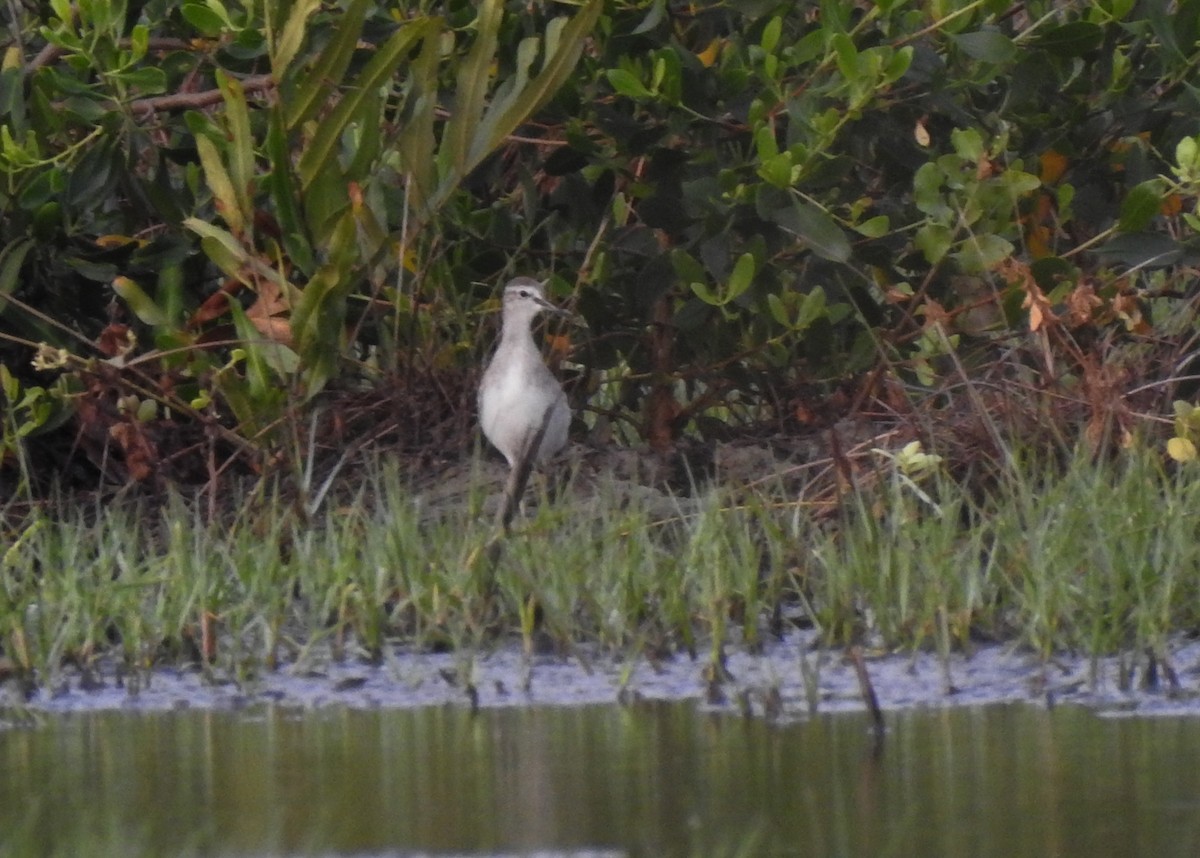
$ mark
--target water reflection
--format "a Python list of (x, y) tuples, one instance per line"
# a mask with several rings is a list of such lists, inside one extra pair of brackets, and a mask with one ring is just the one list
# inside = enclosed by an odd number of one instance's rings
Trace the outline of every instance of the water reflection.
[(1192, 856), (1200, 854), (1200, 721), (1180, 719), (1105, 719), (1078, 708), (1048, 711), (1022, 706), (913, 712), (891, 716), (883, 753), (874, 755), (868, 721), (862, 716), (835, 716), (786, 727), (699, 712), (690, 704), (657, 704), (632, 707), (509, 709), (470, 714), (459, 707), (423, 710), (69, 715), (37, 727), (0, 730), (0, 853), (125, 854), (387, 853), (526, 854), (539, 850), (592, 850), (614, 855), (751, 855)]

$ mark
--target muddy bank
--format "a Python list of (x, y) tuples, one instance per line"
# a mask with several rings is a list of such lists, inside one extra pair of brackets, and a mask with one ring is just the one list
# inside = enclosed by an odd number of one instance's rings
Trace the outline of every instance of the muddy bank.
[[(186, 708), (233, 709), (270, 705), (306, 710), (326, 707), (405, 708), (428, 706), (495, 707), (598, 704), (647, 700), (694, 700), (704, 710), (742, 712), (760, 717), (794, 720), (820, 713), (859, 711), (865, 709), (856, 670), (843, 651), (814, 651), (810, 637), (798, 634), (770, 645), (762, 656), (730, 651), (725, 681), (713, 682), (705, 659), (678, 657), (666, 661), (622, 660), (581, 650), (576, 657), (542, 656), (524, 657), (517, 646), (474, 655), (390, 651), (381, 666), (316, 658), (239, 682), (193, 669), (157, 669), (143, 677), (121, 676), (112, 663), (86, 674), (71, 667), (26, 700), (13, 679), (4, 683), (2, 705), (11, 712), (60, 713), (116, 709), (158, 711)], [(1187, 641), (1172, 648), (1168, 665), (1152, 663), (1147, 657), (1056, 658), (1045, 664), (1032, 654), (1003, 646), (984, 646), (969, 654), (952, 654), (947, 661), (930, 652), (865, 657), (866, 668), (882, 709), (889, 711), (1024, 702), (1045, 706), (1074, 703), (1112, 714), (1200, 714), (1200, 643)]]

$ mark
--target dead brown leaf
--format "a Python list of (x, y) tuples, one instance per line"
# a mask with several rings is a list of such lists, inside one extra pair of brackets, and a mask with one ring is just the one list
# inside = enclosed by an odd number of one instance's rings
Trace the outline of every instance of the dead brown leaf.
[(1094, 311), (1103, 306), (1103, 301), (1096, 293), (1092, 285), (1087, 282), (1080, 282), (1067, 297), (1065, 304), (1067, 312), (1067, 322), (1070, 327), (1078, 327), (1087, 324), (1093, 320)]
[(290, 346), (292, 342), (292, 334), (289, 319), (283, 316), (290, 313), (290, 306), (279, 284), (272, 281), (261, 281), (258, 286), (258, 297), (246, 311), (247, 318), (264, 337), (275, 342)]
[(109, 435), (121, 448), (129, 479), (138, 482), (144, 482), (153, 476), (160, 460), (156, 447), (141, 424), (135, 421), (114, 423), (109, 429)]

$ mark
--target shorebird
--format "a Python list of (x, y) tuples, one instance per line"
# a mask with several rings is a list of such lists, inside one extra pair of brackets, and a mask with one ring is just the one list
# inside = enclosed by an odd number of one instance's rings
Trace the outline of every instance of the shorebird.
[(542, 312), (567, 317), (569, 313), (556, 307), (546, 299), (542, 284), (529, 277), (520, 276), (511, 280), (504, 289), (501, 332), (499, 344), (479, 383), (478, 400), (481, 428), (486, 438), (505, 456), (511, 469), (544, 462), (566, 445), (571, 415), (566, 397), (558, 381), (546, 365), (532, 335), (531, 323)]

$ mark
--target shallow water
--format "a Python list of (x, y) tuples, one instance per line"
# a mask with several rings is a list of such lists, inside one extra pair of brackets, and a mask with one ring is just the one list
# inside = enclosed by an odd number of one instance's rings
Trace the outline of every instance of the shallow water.
[(1194, 856), (1200, 854), (1200, 719), (1104, 717), (1082, 707), (991, 706), (914, 710), (887, 715), (888, 733), (878, 750), (862, 714), (829, 715), (784, 725), (697, 710), (696, 704), (658, 702), (630, 706), (526, 707), (470, 711), (462, 705), (376, 711), (347, 708), (74, 713), (0, 731), (0, 854), (294, 854), (996, 856)]

